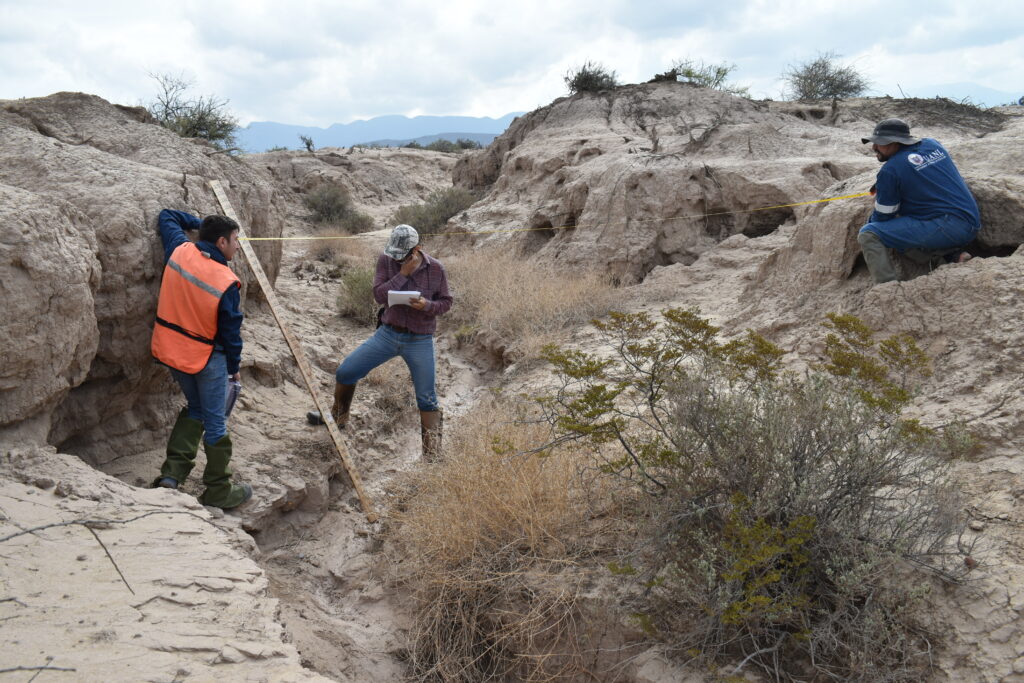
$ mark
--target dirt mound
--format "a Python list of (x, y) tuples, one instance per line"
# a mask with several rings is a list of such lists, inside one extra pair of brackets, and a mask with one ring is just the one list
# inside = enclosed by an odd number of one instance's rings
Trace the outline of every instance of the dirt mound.
[[(1003, 253), (1024, 241), (1019, 215), (1021, 190), (1019, 177), (1006, 171), (1020, 167), (1020, 130), (999, 114), (944, 101), (920, 100), (860, 100), (822, 104), (756, 102), (717, 92), (658, 82), (561, 99), (518, 119), (488, 149), (460, 157), (453, 174), (456, 184), (490, 194), (451, 224), (458, 230), (528, 229), (523, 233), (500, 233), (483, 239), (516, 241), (529, 253), (565, 264), (606, 264), (610, 274), (625, 282), (641, 280), (655, 267), (676, 263), (691, 264), (714, 245), (731, 236), (762, 237), (817, 210), (782, 206), (830, 196), (863, 192), (871, 186), (878, 164), (859, 138), (881, 118), (896, 115), (907, 117), (917, 134), (939, 137), (953, 152), (980, 202), (985, 226), (978, 244), (986, 253)], [(852, 222), (862, 221), (870, 210), (870, 199), (843, 202)]]

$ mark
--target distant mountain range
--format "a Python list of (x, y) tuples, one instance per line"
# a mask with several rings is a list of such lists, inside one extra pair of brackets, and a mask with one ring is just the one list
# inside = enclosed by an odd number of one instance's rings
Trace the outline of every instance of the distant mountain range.
[(422, 146), (426, 146), (438, 140), (447, 140), (455, 142), (461, 139), (471, 140), (477, 142), (482, 146), (486, 146), (501, 133), (468, 133), (447, 132), (431, 135), (427, 135), (414, 138), (388, 139), (376, 140), (357, 144), (363, 144), (367, 146), (400, 147), (415, 142)]
[(303, 148), (299, 135), (311, 138), (316, 148), (327, 147), (349, 147), (356, 144), (406, 144), (412, 140), (425, 144), (441, 138), (454, 141), (460, 138), (472, 139), (487, 145), (495, 136), (500, 135), (521, 112), (513, 112), (499, 118), (456, 116), (425, 116), (409, 117), (397, 115), (387, 115), (345, 124), (334, 124), (326, 128), (292, 125), (273, 122), (254, 122), (236, 132), (237, 145), (247, 152), (258, 153), (273, 147)]

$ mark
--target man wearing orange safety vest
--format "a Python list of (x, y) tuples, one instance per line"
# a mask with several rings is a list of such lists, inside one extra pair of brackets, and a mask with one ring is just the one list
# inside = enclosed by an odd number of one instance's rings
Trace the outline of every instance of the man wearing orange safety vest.
[[(202, 480), (206, 488), (200, 498), (202, 504), (225, 509), (237, 507), (252, 497), (252, 488), (247, 484), (232, 483), (229, 465), (232, 454), (232, 443), (226, 429), (225, 408), (229, 379), (238, 381), (242, 344), (240, 329), (243, 316), (240, 310), (240, 282), (227, 264), (239, 248), (237, 222), (224, 216), (211, 215), (201, 220), (188, 213), (164, 209), (159, 216), (159, 228), (165, 252), (165, 264), (151, 346), (153, 357), (168, 368), (185, 395), (187, 406), (180, 411), (167, 445), (166, 458), (153, 487), (176, 488), (185, 481), (193, 467), (201, 438), (208, 459)], [(185, 230), (198, 230), (199, 241), (194, 243), (187, 238)]]

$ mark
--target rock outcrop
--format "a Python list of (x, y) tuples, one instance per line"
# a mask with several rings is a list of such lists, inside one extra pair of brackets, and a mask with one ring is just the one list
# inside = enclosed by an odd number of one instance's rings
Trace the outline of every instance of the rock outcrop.
[[(280, 236), (283, 224), (277, 190), (264, 174), (201, 141), (186, 140), (148, 121), (143, 109), (118, 107), (92, 95), (62, 92), (46, 98), (0, 101), (0, 218), (6, 228), (0, 236), (0, 294), (5, 302), (1, 342), (5, 349), (5, 362), (0, 371), (0, 439), (52, 444), (96, 462), (104, 462), (147, 443), (167, 423), (173, 392), (166, 371), (151, 362), (148, 344), (162, 269), (162, 250), (156, 228), (156, 215), (166, 206), (203, 215), (222, 211), (206, 181), (220, 178), (250, 236)], [(275, 278), (280, 258), (280, 245), (261, 243), (256, 252), (269, 276)], [(246, 283), (250, 277), (239, 259), (234, 268)]]
[(641, 281), (653, 268), (678, 263), (690, 265), (717, 243), (738, 233), (755, 239), (814, 214), (822, 219), (803, 223), (797, 242), (814, 241), (820, 248), (814, 268), (826, 267), (832, 278), (848, 276), (858, 247), (843, 228), (862, 223), (870, 211), (871, 198), (852, 199), (823, 206), (779, 206), (867, 191), (879, 164), (859, 138), (883, 117), (901, 115), (913, 124), (915, 134), (937, 137), (950, 147), (980, 201), (985, 225), (978, 247), (986, 253), (1006, 254), (1024, 240), (1024, 226), (1020, 218), (1022, 180), (1002, 171), (1009, 167), (1020, 168), (1019, 130), (1005, 130), (1002, 114), (931, 100), (856, 100), (825, 107), (792, 103), (757, 102), (675, 83), (653, 83), (564, 98), (519, 118), (488, 149), (461, 157), (453, 173), (455, 184), (489, 193), (452, 226), (459, 230), (527, 229), (522, 233), (499, 233), (485, 239), (517, 241), (526, 252), (565, 264), (597, 264), (622, 281)]
[(295, 647), (282, 641), (282, 628), (276, 619), (277, 601), (269, 597), (267, 577), (248, 555), (257, 551), (251, 538), (222, 516), (218, 519), (189, 496), (173, 491), (136, 489), (90, 468), (75, 457), (59, 454), (45, 447), (0, 451), (0, 490), (4, 513), (0, 520), (0, 597), (0, 615), (6, 636), (0, 639), (0, 659), (5, 667), (48, 667), (78, 681), (201, 680), (270, 681), (330, 681), (302, 668)]
[(312, 152), (279, 151), (247, 156), (247, 162), (255, 167), (264, 169), (283, 187), (297, 193), (307, 193), (322, 184), (332, 184), (345, 188), (350, 194), (357, 209), (370, 215), (383, 227), (386, 220), (402, 205), (422, 203), (433, 191), (451, 184), (451, 173), (459, 154), (400, 148), (366, 148), (354, 147), (345, 149), (325, 148)]

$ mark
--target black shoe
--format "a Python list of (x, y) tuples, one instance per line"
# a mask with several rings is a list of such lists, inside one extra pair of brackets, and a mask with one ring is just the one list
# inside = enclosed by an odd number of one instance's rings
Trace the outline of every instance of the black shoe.
[[(320, 411), (313, 410), (306, 413), (307, 421), (310, 425), (317, 426), (325, 425), (326, 423), (321, 415)], [(337, 423), (336, 421), (336, 425), (340, 431), (345, 429), (345, 424)]]

